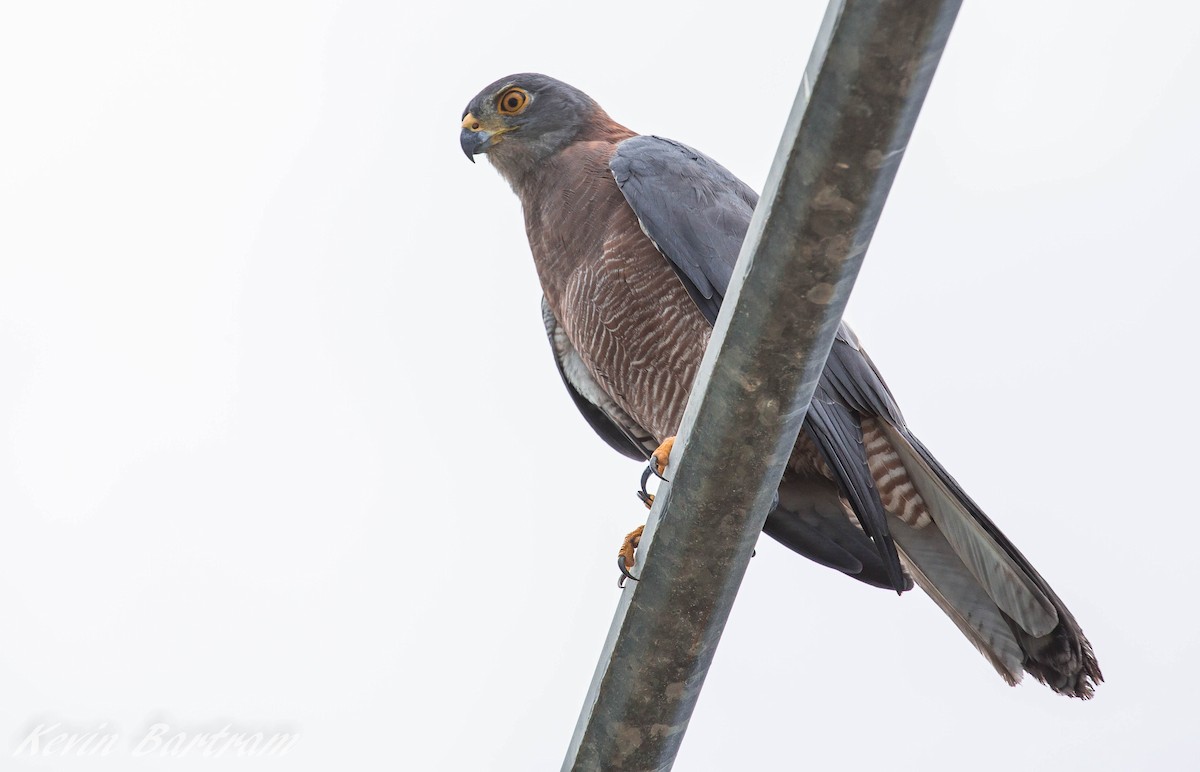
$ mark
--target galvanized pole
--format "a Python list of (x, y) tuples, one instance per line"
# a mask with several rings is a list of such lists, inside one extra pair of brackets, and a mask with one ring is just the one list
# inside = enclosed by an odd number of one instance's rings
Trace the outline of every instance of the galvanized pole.
[(962, 0), (833, 0), (829, 7), (689, 401), (672, 457), (671, 482), (662, 486), (640, 547), (641, 581), (627, 584), (565, 760), (563, 770), (666, 770), (672, 766), (788, 456), (796, 440), (851, 289)]

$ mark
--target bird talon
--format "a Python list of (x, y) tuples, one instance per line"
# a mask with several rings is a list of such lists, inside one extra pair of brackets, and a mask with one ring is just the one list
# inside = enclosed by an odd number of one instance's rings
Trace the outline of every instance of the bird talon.
[(638, 577), (633, 576), (629, 571), (626, 565), (624, 555), (618, 555), (618, 566), (619, 570), (622, 575), (618, 580), (618, 587), (624, 589), (626, 579), (634, 581), (639, 581)]
[(640, 488), (638, 492), (639, 498), (649, 507), (648, 498), (652, 503), (653, 495), (648, 492), (647, 485), (650, 477), (653, 472), (653, 467), (651, 463), (644, 469), (640, 479)]
[(618, 566), (622, 576), (618, 581), (618, 587), (624, 588), (625, 579), (630, 579), (634, 581), (639, 581), (638, 577), (633, 576), (629, 571), (636, 563), (636, 551), (645, 526), (639, 526), (624, 538), (618, 557)]

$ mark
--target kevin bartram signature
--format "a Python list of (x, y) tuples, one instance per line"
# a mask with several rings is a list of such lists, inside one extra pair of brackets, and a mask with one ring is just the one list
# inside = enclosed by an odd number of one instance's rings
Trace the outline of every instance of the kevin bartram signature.
[(286, 755), (300, 738), (297, 732), (249, 730), (228, 724), (215, 731), (192, 731), (161, 721), (148, 724), (144, 730), (127, 737), (104, 721), (90, 728), (73, 727), (58, 721), (44, 721), (17, 738), (12, 757), (72, 757), (129, 755), (135, 757), (203, 758), (232, 757), (278, 757)]

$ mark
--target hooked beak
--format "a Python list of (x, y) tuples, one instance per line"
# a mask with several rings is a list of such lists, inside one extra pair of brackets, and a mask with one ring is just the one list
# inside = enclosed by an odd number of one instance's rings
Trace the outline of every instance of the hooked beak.
[(467, 158), (474, 163), (474, 155), (484, 153), (498, 141), (501, 135), (513, 129), (502, 125), (491, 127), (485, 127), (473, 114), (469, 113), (463, 118), (460, 139), (460, 144)]

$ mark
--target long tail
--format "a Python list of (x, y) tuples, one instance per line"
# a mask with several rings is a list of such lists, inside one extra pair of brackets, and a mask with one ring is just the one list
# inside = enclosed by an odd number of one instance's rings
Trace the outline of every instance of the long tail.
[(927, 592), (1008, 683), (1015, 685), (1026, 671), (1058, 693), (1088, 700), (1103, 678), (1091, 646), (1072, 614), (1036, 570), (967, 495), (915, 437), (884, 419), (869, 419), (863, 423), (864, 443), (880, 445), (884, 439), (895, 453), (893, 470), (901, 464), (917, 495), (907, 494), (906, 508), (887, 520), (903, 565), (918, 586)]

